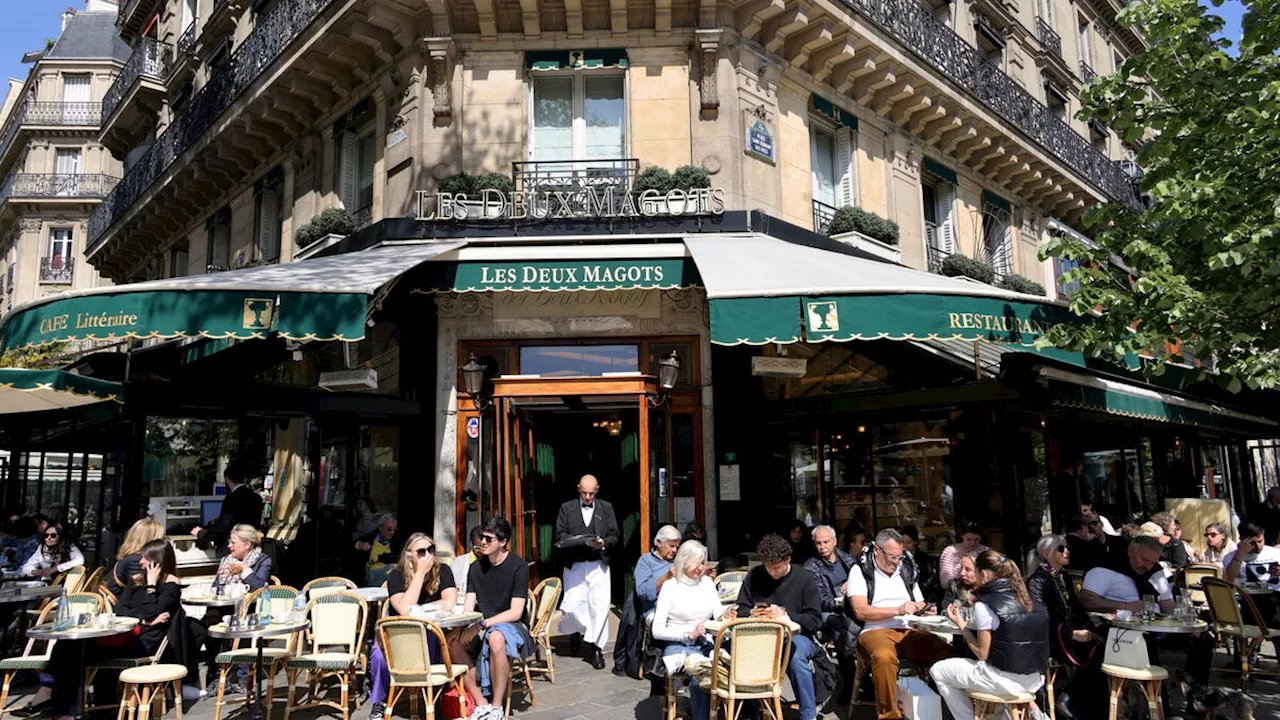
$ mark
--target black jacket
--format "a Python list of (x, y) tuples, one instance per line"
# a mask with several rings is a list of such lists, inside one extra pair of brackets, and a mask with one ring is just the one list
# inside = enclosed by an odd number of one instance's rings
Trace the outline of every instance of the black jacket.
[(611, 550), (619, 543), (620, 533), (612, 505), (608, 502), (597, 498), (593, 502), (594, 510), (590, 527), (584, 524), (581, 510), (583, 505), (579, 499), (570, 500), (560, 506), (556, 521), (556, 542), (559, 543), (575, 535), (597, 535), (604, 541), (604, 549), (598, 550), (585, 546), (570, 547), (561, 549), (561, 555), (566, 568), (577, 562), (601, 560), (608, 563)]
[(1100, 566), (1108, 566), (1108, 548), (1106, 544), (1086, 540), (1074, 534), (1068, 534), (1066, 538), (1070, 556), (1070, 567), (1074, 570), (1087, 571)]
[(227, 545), (232, 529), (237, 525), (245, 523), (261, 530), (264, 503), (260, 495), (246, 483), (236, 487), (223, 501), (221, 513), (209, 526), (202, 529), (197, 537), (197, 546), (203, 549), (213, 548), (220, 554), (225, 554)]
[(169, 620), (160, 624), (140, 626), (139, 638), (149, 649), (154, 650), (167, 635), (177, 615), (181, 613), (180, 599), (181, 587), (177, 582), (163, 582), (153, 587), (135, 584), (131, 581), (127, 581), (115, 609), (118, 614), (136, 618), (143, 623), (150, 622), (163, 613), (169, 613)]
[(1035, 606), (1029, 611), (1018, 602), (1008, 579), (996, 579), (979, 589), (979, 600), (990, 608), (1000, 620), (999, 626), (993, 633), (992, 641), (986, 662), (995, 668), (1011, 673), (1022, 674), (1043, 673), (1049, 657), (1049, 617), (1045, 611)]

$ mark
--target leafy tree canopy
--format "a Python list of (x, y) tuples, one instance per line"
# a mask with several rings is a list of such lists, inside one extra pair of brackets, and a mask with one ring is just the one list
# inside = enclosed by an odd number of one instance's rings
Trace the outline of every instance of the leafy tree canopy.
[(1147, 53), (1126, 60), (1115, 75), (1099, 78), (1084, 90), (1082, 117), (1095, 116), (1140, 149), (1138, 161), (1144, 172), (1140, 188), (1149, 200), (1144, 211), (1115, 202), (1090, 209), (1084, 221), (1095, 230), (1096, 247), (1068, 238), (1053, 239), (1041, 254), (1078, 260), (1083, 264), (1064, 278), (1081, 283), (1070, 304), (1078, 315), (1098, 310), (1096, 322), (1052, 328), (1049, 341), (1100, 358), (1136, 353), (1155, 357), (1146, 372), (1160, 374), (1168, 361), (1213, 360), (1217, 381), (1235, 392), (1242, 387), (1273, 387), (1280, 383), (1280, 61), (1280, 0), (1244, 0), (1243, 35), (1233, 57), (1229, 41), (1217, 37), (1225, 23), (1193, 0), (1144, 0), (1130, 4), (1117, 16), (1120, 23), (1138, 28), (1151, 45)]

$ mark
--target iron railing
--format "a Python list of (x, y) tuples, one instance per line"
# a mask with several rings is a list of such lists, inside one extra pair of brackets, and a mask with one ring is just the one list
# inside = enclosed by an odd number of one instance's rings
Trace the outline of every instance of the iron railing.
[(54, 198), (61, 197), (84, 198), (105, 198), (119, 182), (119, 178), (102, 174), (55, 174), (15, 173), (8, 176), (0, 190), (0, 203), (16, 198)]
[[(568, 161), (524, 161), (512, 163), (512, 175), (516, 191), (531, 193), (560, 193), (567, 199), (565, 203), (576, 213), (591, 214), (592, 195), (597, 202), (611, 192), (615, 203), (621, 202), (624, 196), (632, 191), (639, 169), (639, 160), (634, 158)], [(553, 204), (543, 196), (535, 196), (532, 201), (540, 206)], [(553, 207), (559, 208), (561, 203), (558, 199)]]
[(1080, 61), (1080, 74), (1083, 81), (1086, 84), (1090, 82), (1095, 78), (1097, 74), (1091, 66), (1084, 61)]
[(101, 119), (101, 104), (91, 102), (40, 102), (28, 101), (16, 108), (0, 132), (0, 157), (5, 156), (20, 127), (33, 125), (44, 126), (97, 127)]
[(372, 222), (372, 205), (367, 205), (351, 213), (355, 222), (354, 230), (357, 231), (369, 226)]
[(74, 259), (60, 256), (41, 257), (39, 271), (39, 278), (41, 283), (70, 283), (73, 279)]
[(223, 69), (214, 74), (170, 125), (137, 161), (115, 189), (93, 213), (87, 226), (91, 252), (113, 224), (131, 208), (141, 195), (149, 189), (259, 77), (334, 0), (280, 0), (271, 10), (257, 18), (254, 29), (237, 48)]
[(197, 27), (197, 22), (192, 21), (180, 36), (176, 44), (176, 52), (180, 55), (186, 55), (191, 53), (195, 41), (198, 36)]
[(815, 200), (812, 203), (813, 226), (816, 233), (825, 235), (829, 233), (830, 225), (837, 208), (819, 201)]
[(109, 118), (113, 116), (122, 101), (136, 82), (144, 76), (163, 83), (173, 62), (173, 46), (148, 37), (143, 37), (102, 101), (102, 117)]
[(1061, 36), (1055, 31), (1050, 26), (1044, 18), (1038, 16), (1034, 19), (1039, 39), (1042, 45), (1049, 51), (1060, 58), (1062, 57), (1062, 51)]
[(1101, 153), (1004, 72), (986, 59), (979, 51), (934, 17), (928, 8), (917, 0), (841, 0), (844, 4), (891, 36), (930, 67), (965, 90), (1028, 137), (1082, 176), (1113, 200), (1136, 204), (1137, 198), (1132, 185), (1105, 154)]
[[(937, 274), (942, 274), (943, 261), (952, 254), (938, 247), (931, 241), (926, 244), (927, 253), (928, 267), (930, 272)], [(931, 224), (926, 223), (926, 228)]]
[(7, 275), (6, 292), (12, 293), (14, 289), (14, 280), (16, 263), (11, 263), (7, 266), (6, 277)]

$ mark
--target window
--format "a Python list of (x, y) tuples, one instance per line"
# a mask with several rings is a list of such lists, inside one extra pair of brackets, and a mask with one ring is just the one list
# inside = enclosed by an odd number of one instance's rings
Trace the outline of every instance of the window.
[(1069, 97), (1055, 82), (1046, 77), (1044, 81), (1046, 104), (1052, 114), (1060, 120), (1068, 121), (1069, 111)]
[(73, 228), (53, 228), (50, 232), (49, 257), (53, 265), (60, 268), (65, 262), (73, 257)]
[(184, 32), (190, 28), (196, 21), (199, 16), (198, 5), (198, 0), (182, 0), (182, 9), (181, 26)]
[(258, 260), (273, 263), (280, 261), (281, 239), (281, 227), (284, 202), (283, 193), (283, 171), (277, 167), (255, 184), (255, 234), (256, 256)]
[(81, 172), (81, 151), (77, 149), (60, 148), (56, 150), (54, 189), (55, 194), (61, 196), (73, 196), (78, 194), (79, 176)]
[(853, 158), (854, 136), (848, 127), (832, 128), (820, 119), (811, 117), (811, 171), (814, 201), (834, 208), (857, 204), (856, 182)]
[(1079, 281), (1065, 282), (1064, 277), (1066, 273), (1082, 266), (1079, 260), (1058, 257), (1054, 259), (1054, 265), (1055, 281), (1059, 298), (1064, 299), (1070, 299), (1078, 290), (1080, 285)]
[(982, 221), (983, 243), (985, 259), (994, 269), (997, 280), (1013, 273), (1013, 252), (1010, 228), (1011, 222), (1011, 208), (1008, 202), (991, 193), (984, 193)]
[(187, 276), (189, 273), (189, 250), (185, 241), (173, 248), (170, 252), (169, 277), (174, 278)]
[(356, 213), (371, 207), (373, 200), (373, 174), (376, 151), (375, 131), (373, 126), (372, 107), (367, 100), (360, 103), (335, 124), (335, 167), (339, 201), (344, 208)]
[(638, 345), (549, 346), (528, 346), (520, 348), (520, 374), (551, 377), (600, 376), (607, 373), (636, 372), (640, 370)]
[(1053, 16), (1052, 0), (1036, 0), (1036, 9), (1037, 15), (1043, 19), (1048, 26), (1052, 29), (1054, 25)]
[(612, 72), (587, 72), (579, 70), (570, 73), (535, 77), (531, 83), (532, 127), (529, 156), (532, 161), (547, 162), (582, 160), (617, 160), (626, 157), (624, 85), (623, 75)]
[(1006, 43), (1003, 31), (995, 26), (987, 16), (979, 13), (974, 13), (974, 20), (975, 34), (979, 51), (990, 63), (1000, 68), (1004, 68), (1004, 50)]
[(213, 272), (227, 270), (230, 265), (230, 231), (231, 213), (229, 208), (224, 208), (209, 218), (206, 224), (208, 241), (207, 248), (207, 272)]
[(940, 271), (941, 262), (947, 256), (955, 252), (955, 186), (949, 182), (926, 173), (922, 185), (922, 198), (926, 240), (930, 270), (936, 272)]
[(67, 124), (88, 124), (87, 106), (92, 102), (91, 93), (91, 77), (87, 75), (63, 75), (63, 122)]
[(1091, 31), (1089, 22), (1081, 16), (1078, 20), (1078, 30), (1079, 50), (1081, 62), (1092, 67), (1093, 61)]

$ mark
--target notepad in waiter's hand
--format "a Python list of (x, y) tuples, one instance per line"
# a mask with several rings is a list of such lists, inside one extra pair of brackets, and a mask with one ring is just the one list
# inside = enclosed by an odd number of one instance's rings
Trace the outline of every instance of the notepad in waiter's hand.
[(588, 546), (590, 543), (603, 540), (598, 535), (591, 535), (581, 534), (568, 537), (554, 544), (558, 548), (564, 549)]

